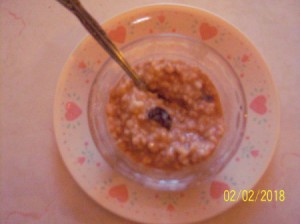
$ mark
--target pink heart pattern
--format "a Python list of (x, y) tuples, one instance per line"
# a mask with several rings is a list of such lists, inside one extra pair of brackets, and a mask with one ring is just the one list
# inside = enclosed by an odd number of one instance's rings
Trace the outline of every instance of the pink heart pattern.
[(119, 202), (127, 202), (128, 200), (128, 190), (126, 185), (122, 184), (121, 185), (117, 185), (110, 188), (108, 192), (108, 193), (112, 198), (116, 198)]
[(126, 28), (123, 26), (119, 26), (114, 29), (108, 32), (109, 37), (114, 41), (120, 43), (124, 43), (124, 42), (126, 38)]
[(255, 112), (261, 115), (264, 115), (267, 111), (267, 105), (266, 107), (267, 100), (265, 96), (264, 95), (260, 95), (255, 98), (254, 98), (250, 104), (250, 108)]
[(218, 32), (217, 28), (207, 23), (202, 23), (199, 28), (200, 35), (203, 41), (204, 40), (208, 40), (216, 36)]
[(160, 23), (164, 23), (165, 21), (165, 16), (164, 15), (160, 15), (159, 17), (158, 15), (158, 19)]
[(251, 150), (250, 152), (253, 157), (255, 158), (259, 156), (259, 150)]
[(175, 210), (175, 208), (172, 204), (168, 204), (167, 207), (167, 211), (171, 212)]
[(81, 165), (85, 162), (86, 158), (81, 156), (81, 158), (80, 156), (77, 160), (80, 165)]
[(85, 62), (84, 61), (80, 61), (78, 64), (78, 67), (81, 69), (85, 69), (87, 66)]
[(213, 199), (217, 199), (221, 197), (224, 193), (225, 190), (229, 190), (230, 188), (228, 184), (224, 182), (216, 181), (212, 181), (211, 185), (210, 186), (210, 195)]
[(65, 113), (65, 117), (67, 121), (72, 121), (76, 119), (81, 115), (82, 111), (80, 107), (74, 102), (67, 102), (65, 107), (66, 111)]
[(246, 54), (245, 54), (241, 57), (241, 61), (244, 63), (249, 61), (250, 60), (250, 56)]

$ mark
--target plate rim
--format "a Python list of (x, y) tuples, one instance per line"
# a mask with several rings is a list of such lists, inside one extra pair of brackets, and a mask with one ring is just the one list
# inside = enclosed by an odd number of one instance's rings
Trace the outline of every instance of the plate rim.
[[(271, 89), (274, 94), (273, 98), (275, 111), (273, 111), (276, 122), (276, 128), (274, 136), (274, 140), (270, 146), (271, 152), (265, 167), (259, 176), (256, 180), (252, 185), (251, 189), (253, 189), (265, 174), (274, 155), (277, 146), (278, 146), (280, 131), (280, 119), (281, 117), (279, 92), (272, 77), (272, 73), (269, 66), (264, 59), (261, 53), (249, 38), (240, 30), (238, 28), (222, 17), (208, 10), (194, 6), (184, 4), (174, 3), (153, 3), (131, 8), (128, 10), (122, 11), (104, 21), (104, 27), (109, 27), (109, 24), (113, 23), (117, 18), (127, 16), (125, 15), (133, 14), (145, 9), (150, 8), (154, 11), (156, 7), (157, 8), (162, 11), (166, 9), (175, 8), (182, 12), (182, 8), (187, 11), (189, 10), (193, 10), (193, 14), (198, 13), (205, 13), (213, 17), (216, 17), (217, 20), (221, 21), (231, 28), (240, 35), (244, 39), (242, 40), (248, 43), (259, 57), (259, 59), (265, 66), (270, 77), (268, 80), (268, 85), (271, 85)], [(78, 50), (81, 46), (91, 38), (88, 34), (83, 38), (81, 39), (69, 54), (59, 75), (55, 92), (54, 105), (54, 118), (53, 122), (55, 135), (59, 153), (68, 171), (72, 177), (75, 181), (85, 193), (99, 205), (116, 215), (123, 218), (137, 222), (142, 222), (129, 216), (124, 216), (111, 209), (110, 207), (102, 203), (101, 204), (88, 192), (86, 190), (76, 178), (63, 155), (61, 148), (59, 131), (59, 113), (55, 109), (60, 102), (58, 97), (59, 93), (61, 93), (59, 84), (64, 82), (66, 78), (66, 70), (67, 72), (70, 65), (70, 59)], [(224, 207), (217, 212), (210, 216), (204, 219), (200, 219), (197, 221), (203, 221), (219, 215), (225, 211), (230, 209), (239, 202), (234, 202), (236, 203), (231, 203), (229, 207)], [(144, 222), (147, 223), (155, 223), (153, 222)]]

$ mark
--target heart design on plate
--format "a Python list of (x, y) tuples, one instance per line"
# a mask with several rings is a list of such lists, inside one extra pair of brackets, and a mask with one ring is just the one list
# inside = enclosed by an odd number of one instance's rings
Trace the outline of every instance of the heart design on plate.
[(119, 202), (126, 202), (128, 199), (128, 190), (126, 185), (122, 184), (123, 185), (117, 185), (110, 188), (108, 193), (112, 198), (116, 198)]
[(81, 156), (81, 158), (80, 156), (77, 160), (80, 165), (81, 165), (85, 162), (86, 158)]
[(212, 38), (216, 36), (218, 32), (217, 28), (216, 27), (211, 25), (207, 23), (202, 23), (199, 28), (201, 38), (203, 39), (201, 40), (207, 40)]
[(213, 199), (217, 199), (221, 197), (222, 196), (223, 196), (225, 190), (229, 190), (230, 189), (229, 185), (224, 182), (217, 181), (213, 181), (211, 184), (210, 189), (210, 195)]
[(84, 61), (80, 61), (78, 64), (78, 67), (81, 69), (85, 69), (87, 66), (85, 62)]
[(172, 204), (168, 204), (167, 209), (167, 210), (171, 212), (175, 210), (175, 208)]
[(66, 120), (71, 121), (75, 120), (77, 118), (81, 115), (82, 111), (81, 109), (76, 103), (72, 102), (67, 102), (65, 107), (66, 111), (65, 116)]
[(262, 115), (266, 113), (267, 112), (267, 108), (266, 104), (267, 100), (265, 96), (261, 95), (257, 96), (250, 104), (250, 108), (257, 113)]
[(250, 152), (252, 156), (256, 158), (256, 156), (257, 158), (259, 154), (259, 150), (251, 150)]
[(160, 23), (164, 23), (165, 19), (165, 16), (164, 15), (160, 15), (159, 17), (158, 15), (158, 19)]
[(116, 29), (114, 29), (108, 32), (109, 37), (114, 41), (120, 43), (124, 43), (126, 36), (126, 29), (125, 27), (120, 25), (121, 26), (116, 27)]
[(245, 54), (241, 57), (241, 61), (244, 63), (249, 61), (250, 60), (250, 56), (246, 54)]

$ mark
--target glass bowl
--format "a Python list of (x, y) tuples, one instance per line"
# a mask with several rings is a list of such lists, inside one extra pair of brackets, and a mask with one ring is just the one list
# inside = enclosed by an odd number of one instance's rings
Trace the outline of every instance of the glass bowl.
[(244, 134), (246, 123), (246, 109), (244, 92), (240, 83), (238, 76), (227, 61), (217, 52), (212, 48), (199, 40), (176, 34), (157, 34), (143, 37), (127, 44), (121, 49), (129, 63), (133, 66), (142, 62), (149, 61), (156, 59), (179, 60), (191, 65), (199, 68), (208, 76), (215, 86), (219, 94), (224, 116), (226, 130), (222, 139), (214, 153), (206, 160), (194, 166), (172, 171), (148, 167), (132, 160), (118, 148), (107, 127), (107, 119), (105, 109), (109, 99), (110, 90), (122, 77), (126, 75), (119, 65), (110, 58), (104, 63), (98, 73), (90, 91), (88, 107), (88, 117), (90, 130), (95, 144), (102, 156), (113, 169), (124, 176), (144, 185), (159, 190), (165, 190), (169, 191), (182, 190), (188, 187), (209, 179), (213, 177), (221, 171), (232, 158), (238, 149)]

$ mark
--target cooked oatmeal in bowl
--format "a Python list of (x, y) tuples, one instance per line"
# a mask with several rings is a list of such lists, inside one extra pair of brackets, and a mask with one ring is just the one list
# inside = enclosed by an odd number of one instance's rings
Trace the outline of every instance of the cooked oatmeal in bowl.
[(108, 128), (112, 136), (115, 140), (118, 148), (128, 155), (135, 161), (147, 166), (165, 170), (178, 170), (184, 167), (195, 165), (208, 158), (216, 149), (225, 131), (225, 127), (221, 105), (217, 91), (212, 83), (205, 74), (201, 72), (198, 68), (190, 66), (181, 61), (174, 61), (161, 59), (156, 61), (147, 61), (141, 64), (138, 64), (135, 68), (152, 91), (140, 91), (126, 75), (115, 85), (110, 92), (109, 102), (106, 108), (107, 122)]
[(91, 132), (96, 146), (104, 158), (112, 168), (123, 175), (147, 186), (163, 190), (181, 190), (194, 183), (211, 177), (223, 169), (235, 153), (239, 144), (245, 128), (245, 109), (243, 92), (234, 72), (226, 61), (212, 49), (201, 42), (178, 35), (155, 35), (138, 40), (126, 46), (123, 50), (126, 57), (149, 88), (148, 91), (138, 89), (119, 67), (110, 59), (105, 63), (99, 72), (90, 92), (88, 113)]

